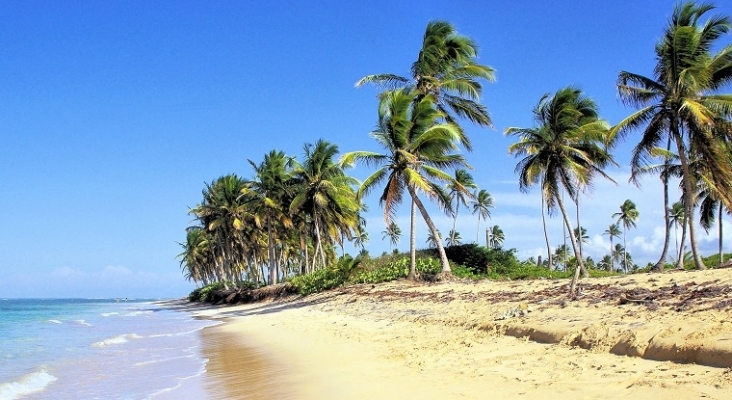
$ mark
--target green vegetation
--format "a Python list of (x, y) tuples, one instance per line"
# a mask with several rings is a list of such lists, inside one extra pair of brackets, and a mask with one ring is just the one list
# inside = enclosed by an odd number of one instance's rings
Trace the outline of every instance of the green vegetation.
[[(305, 145), (302, 160), (273, 149), (258, 163), (248, 160), (254, 175), (248, 180), (234, 174), (224, 175), (205, 185), (201, 202), (189, 211), (197, 222), (188, 228), (179, 258), (184, 277), (203, 286), (190, 294), (191, 300), (211, 301), (213, 293), (239, 288), (256, 289), (286, 281), (303, 296), (348, 284), (372, 284), (404, 278), (445, 279), (499, 279), (572, 278), (569, 295), (573, 297), (579, 276), (595, 276), (693, 266), (700, 269), (717, 265), (728, 258), (722, 254), (722, 215), (732, 210), (732, 95), (718, 92), (732, 84), (732, 47), (717, 43), (732, 27), (728, 16), (708, 16), (714, 7), (706, 3), (679, 2), (655, 49), (656, 64), (651, 78), (624, 71), (619, 74), (616, 87), (623, 102), (639, 109), (613, 127), (599, 116), (599, 106), (578, 88), (570, 86), (542, 95), (533, 111), (534, 127), (510, 127), (504, 132), (518, 139), (507, 150), (518, 159), (519, 191), (540, 190), (542, 220), (546, 244), (546, 259), (518, 261), (515, 249), (502, 249), (506, 236), (497, 224), (485, 230), (485, 247), (477, 245), (481, 240), (481, 220), (490, 219), (494, 202), (487, 190), (478, 188), (462, 150), (472, 151), (472, 143), (460, 123), (464, 119), (482, 128), (492, 124), (486, 107), (481, 103), (482, 81), (493, 82), (493, 68), (478, 63), (478, 44), (471, 38), (458, 34), (448, 21), (430, 21), (408, 78), (393, 74), (366, 75), (356, 85), (374, 84), (384, 89), (379, 95), (377, 128), (370, 134), (383, 151), (351, 151), (339, 156), (339, 146), (321, 139)], [(642, 134), (631, 155), (632, 180), (646, 173), (658, 173), (664, 185), (665, 243), (658, 263), (641, 269), (634, 263), (625, 238), (640, 214), (632, 200), (625, 200), (618, 213), (607, 212), (613, 223), (604, 233), (610, 241), (609, 253), (597, 263), (581, 251), (589, 235), (580, 223), (580, 200), (598, 176), (611, 180), (604, 169), (615, 164), (611, 151), (632, 130)], [(390, 241), (394, 255), (368, 258), (364, 198), (379, 187), (384, 219), (383, 239)], [(720, 253), (703, 259), (697, 250), (694, 214), (698, 207), (701, 227), (709, 231), (717, 221)], [(411, 206), (409, 255), (401, 255), (396, 247), (403, 231), (395, 222), (399, 205)], [(456, 229), (459, 211), (470, 206), (478, 227), (474, 244), (467, 244)], [(423, 200), (432, 201), (453, 220), (447, 237), (441, 236)], [(563, 244), (552, 247), (546, 226), (546, 217), (559, 214), (567, 234)], [(416, 252), (415, 216), (418, 211), (427, 225), (429, 249)], [(347, 174), (347, 169), (359, 162), (376, 169), (361, 183)], [(680, 177), (683, 197), (671, 206), (668, 196), (669, 177)], [(674, 251), (669, 251), (671, 227), (682, 232)], [(348, 241), (361, 253), (355, 258), (345, 253)], [(686, 231), (691, 254), (685, 253)]]

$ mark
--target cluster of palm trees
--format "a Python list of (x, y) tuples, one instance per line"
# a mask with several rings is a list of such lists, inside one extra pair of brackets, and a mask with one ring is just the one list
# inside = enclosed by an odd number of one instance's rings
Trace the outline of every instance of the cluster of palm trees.
[[(522, 159), (517, 166), (520, 188), (523, 192), (538, 183), (542, 193), (542, 210), (545, 204), (550, 215), (558, 208), (561, 213), (578, 262), (577, 274), (584, 269), (580, 244), (575, 236), (564, 202), (565, 194), (577, 205), (579, 225), (579, 195), (588, 189), (596, 176), (608, 178), (602, 168), (615, 163), (608, 151), (631, 131), (642, 130), (642, 135), (632, 154), (633, 180), (641, 173), (659, 172), (665, 185), (664, 209), (668, 209), (668, 180), (673, 175), (680, 177), (685, 219), (696, 267), (702, 270), (705, 266), (697, 249), (693, 219), (695, 207), (702, 206), (702, 226), (710, 226), (716, 209), (721, 223), (721, 211), (732, 209), (732, 154), (730, 147), (732, 136), (732, 95), (718, 92), (732, 81), (732, 45), (713, 53), (716, 41), (732, 27), (728, 16), (712, 16), (705, 23), (700, 20), (715, 7), (705, 3), (685, 2), (677, 5), (661, 39), (656, 46), (656, 65), (653, 78), (623, 71), (619, 75), (617, 86), (622, 102), (640, 109), (611, 128), (598, 117), (596, 105), (576, 88), (568, 87), (542, 97), (534, 111), (536, 128), (508, 128), (505, 134), (518, 136), (521, 140), (509, 147), (509, 152)], [(671, 225), (666, 215), (666, 245), (656, 268), (660, 270), (665, 263)], [(547, 246), (550, 266), (552, 262), (549, 241), (547, 235)], [(670, 151), (672, 142), (676, 148), (675, 154)], [(653, 165), (660, 157), (663, 165)], [(627, 265), (627, 254), (624, 250), (624, 264)], [(630, 219), (623, 219), (623, 224), (630, 224)], [(678, 160), (678, 166), (671, 165)]]
[[(396, 247), (402, 230), (393, 221), (399, 206), (407, 200), (410, 207), (410, 277), (415, 277), (415, 219), (418, 211), (427, 225), (432, 244), (437, 248), (445, 275), (450, 272), (441, 237), (422, 200), (430, 200), (454, 220), (446, 243), (455, 244), (461, 240), (455, 226), (461, 207), (470, 207), (478, 217), (477, 242), (481, 233), (480, 221), (489, 218), (493, 200), (487, 191), (479, 190), (469, 171), (470, 167), (459, 149), (472, 150), (472, 143), (458, 121), (467, 120), (482, 127), (492, 125), (486, 107), (480, 103), (481, 81), (494, 81), (493, 69), (477, 62), (477, 45), (471, 38), (458, 34), (448, 22), (438, 21), (428, 23), (418, 56), (407, 77), (391, 74), (366, 75), (356, 85), (374, 84), (383, 90), (379, 95), (377, 128), (370, 134), (384, 151), (352, 151), (336, 160), (337, 146), (323, 141), (306, 146), (303, 163), (274, 150), (259, 164), (252, 163), (256, 178), (246, 181), (234, 175), (224, 176), (206, 186), (202, 203), (190, 211), (200, 223), (190, 228), (180, 261), (189, 277), (198, 281), (249, 279), (260, 283), (267, 267), (270, 284), (293, 271), (300, 274), (326, 265), (336, 257), (336, 248), (350, 240), (362, 248), (368, 239), (361, 216), (363, 197), (380, 187), (379, 205), (383, 208), (386, 228), (383, 235)], [(673, 210), (665, 215), (666, 241), (656, 269), (665, 265), (672, 224), (683, 228), (678, 260), (682, 260), (683, 241), (687, 230), (696, 268), (705, 268), (696, 245), (694, 212), (699, 207), (701, 225), (708, 230), (717, 217), (721, 236), (721, 214), (732, 209), (732, 95), (718, 92), (732, 82), (732, 45), (714, 52), (719, 38), (732, 27), (729, 17), (716, 15), (702, 22), (714, 6), (689, 2), (678, 4), (655, 49), (657, 63), (651, 78), (624, 71), (619, 74), (617, 88), (623, 103), (639, 109), (613, 127), (600, 117), (597, 103), (572, 85), (542, 96), (533, 111), (534, 128), (507, 127), (505, 134), (519, 138), (507, 150), (520, 160), (516, 167), (521, 192), (539, 186), (549, 268), (554, 262), (544, 215), (560, 215), (578, 265), (570, 289), (573, 293), (580, 274), (588, 275), (582, 253), (584, 230), (580, 224), (580, 202), (598, 177), (613, 181), (604, 169), (615, 164), (610, 150), (636, 129), (642, 134), (632, 153), (632, 181), (643, 174), (658, 173), (664, 184), (664, 209)], [(630, 262), (625, 243), (627, 230), (634, 226), (639, 213), (629, 199), (613, 217), (618, 220), (605, 232), (613, 243), (623, 225), (623, 245), (617, 249), (626, 270)], [(360, 184), (343, 172), (358, 161), (377, 169)], [(668, 186), (671, 176), (680, 178), (682, 198), (673, 208), (669, 206)], [(504, 236), (498, 225), (486, 230), (486, 246), (500, 247)], [(572, 222), (567, 202), (575, 204), (576, 224)], [(620, 257), (611, 255), (609, 261), (611, 270)]]
[(201, 203), (189, 211), (199, 223), (188, 228), (186, 240), (182, 245), (183, 251), (179, 256), (184, 272), (189, 279), (206, 284), (214, 282), (252, 283), (258, 285), (262, 282), (276, 283), (280, 278), (296, 273), (305, 273), (326, 265), (336, 258), (335, 247), (344, 245), (344, 241), (360, 239), (360, 245), (366, 241), (364, 221), (359, 215), (362, 208), (355, 191), (356, 180), (346, 174), (335, 158), (338, 153), (337, 145), (321, 140), (304, 146), (304, 160), (299, 162), (280, 151), (270, 151), (259, 164), (249, 161), (254, 171), (254, 179), (245, 180), (235, 175), (222, 176), (206, 186)]
[[(714, 7), (707, 3), (686, 2), (677, 4), (670, 20), (655, 50), (657, 62), (651, 77), (623, 71), (619, 75), (617, 84), (619, 95), (625, 104), (637, 107), (637, 111), (616, 125), (611, 132), (611, 139), (624, 136), (630, 131), (641, 130), (641, 139), (632, 152), (633, 175), (644, 172), (659, 159), (663, 162), (650, 170), (659, 172), (665, 186), (664, 209), (669, 210), (668, 187), (669, 177), (676, 175), (680, 178), (685, 220), (695, 266), (703, 270), (705, 266), (697, 247), (694, 211), (701, 205), (702, 226), (709, 227), (714, 218), (714, 210), (718, 211), (721, 226), (721, 211), (732, 209), (732, 158), (730, 148), (732, 137), (732, 95), (718, 92), (732, 82), (732, 46), (728, 45), (715, 52), (720, 37), (728, 32), (732, 24), (728, 16), (715, 15), (701, 21)], [(656, 266), (659, 270), (666, 261), (671, 224), (667, 212), (665, 218), (666, 233), (664, 250)], [(676, 153), (671, 151), (673, 143)]]
[[(486, 109), (479, 101), (481, 85), (478, 79), (493, 80), (493, 69), (476, 62), (477, 46), (470, 38), (458, 34), (448, 22), (436, 21), (428, 24), (418, 58), (412, 66), (410, 78), (390, 74), (372, 75), (361, 79), (356, 86), (373, 83), (386, 88), (379, 96), (379, 115), (377, 128), (371, 135), (385, 149), (384, 153), (358, 151), (344, 154), (336, 163), (337, 147), (324, 141), (305, 146), (305, 159), (302, 164), (278, 151), (269, 152), (261, 164), (250, 163), (254, 168), (256, 178), (246, 181), (232, 175), (222, 177), (205, 187), (203, 201), (190, 211), (200, 223), (190, 228), (180, 258), (185, 273), (190, 279), (206, 284), (213, 281), (241, 281), (262, 282), (267, 267), (270, 285), (292, 273), (302, 273), (325, 266), (335, 258), (335, 247), (350, 239), (362, 247), (368, 240), (361, 215), (363, 197), (381, 183), (386, 183), (380, 199), (387, 227), (383, 235), (395, 246), (402, 230), (392, 221), (397, 208), (408, 192), (412, 213), (410, 236), (411, 253), (410, 276), (415, 277), (415, 215), (418, 208), (435, 238), (440, 237), (419, 194), (435, 201), (448, 214), (453, 213), (452, 202), (456, 202), (455, 219), (460, 202), (476, 196), (482, 203), (475, 209), (483, 219), (488, 216), (492, 200), (487, 192), (470, 193), (475, 186), (462, 178), (471, 178), (464, 168), (470, 168), (463, 156), (457, 152), (460, 146), (471, 150), (471, 141), (457, 121), (463, 118), (482, 126), (489, 126), (491, 121)], [(358, 161), (381, 167), (361, 184), (344, 173), (344, 169)], [(440, 240), (438, 244), (443, 272), (449, 275), (450, 267)], [(448, 170), (455, 170), (456, 178), (452, 177)]]

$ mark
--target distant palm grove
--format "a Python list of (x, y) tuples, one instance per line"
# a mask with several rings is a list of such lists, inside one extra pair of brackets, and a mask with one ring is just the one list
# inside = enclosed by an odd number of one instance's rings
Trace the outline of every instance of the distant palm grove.
[[(364, 76), (355, 86), (374, 85), (382, 90), (378, 98), (376, 129), (370, 134), (382, 150), (341, 152), (337, 145), (321, 139), (305, 145), (301, 160), (273, 149), (260, 161), (249, 160), (251, 179), (226, 174), (205, 185), (201, 202), (189, 211), (198, 222), (187, 229), (179, 257), (185, 277), (200, 285), (218, 284), (223, 287), (259, 287), (329, 270), (342, 281), (353, 278), (354, 271), (368, 273), (366, 244), (369, 240), (362, 213), (367, 209), (363, 199), (376, 192), (384, 219), (383, 239), (395, 248), (405, 230), (409, 235), (409, 257), (403, 255), (394, 276), (415, 279), (429, 272), (431, 279), (448, 279), (454, 274), (476, 278), (512, 268), (529, 269), (540, 275), (572, 277), (569, 294), (574, 293), (578, 278), (602, 271), (625, 273), (640, 270), (626, 250), (626, 232), (634, 227), (639, 214), (631, 198), (607, 213), (615, 221), (605, 232), (611, 243), (610, 253), (598, 262), (582, 255), (582, 246), (588, 235), (580, 223), (582, 198), (595, 179), (612, 180), (604, 170), (617, 165), (611, 153), (621, 139), (636, 142), (631, 154), (632, 182), (647, 174), (657, 175), (664, 184), (665, 244), (657, 262), (648, 264), (644, 271), (676, 267), (707, 268), (697, 246), (696, 220), (707, 230), (719, 225), (719, 263), (723, 262), (721, 214), (732, 211), (732, 94), (721, 93), (732, 83), (732, 45), (720, 43), (732, 26), (731, 17), (713, 14), (714, 7), (707, 3), (686, 2), (677, 4), (655, 47), (655, 68), (645, 74), (621, 71), (615, 84), (621, 101), (631, 109), (629, 116), (613, 126), (601, 118), (599, 108), (589, 96), (571, 85), (541, 96), (532, 112), (535, 123), (530, 127), (509, 127), (504, 133), (517, 139), (507, 150), (516, 157), (520, 191), (540, 190), (546, 255), (518, 262), (511, 251), (502, 249), (504, 234), (498, 225), (480, 227), (491, 215), (494, 203), (488, 191), (477, 187), (461, 152), (474, 150), (463, 124), (491, 127), (489, 111), (481, 102), (482, 83), (495, 81), (493, 68), (477, 63), (478, 45), (470, 38), (457, 33), (450, 23), (436, 20), (427, 25), (421, 49), (406, 76), (386, 73)], [(552, 247), (544, 216), (559, 215), (570, 243)], [(438, 231), (424, 203), (432, 202), (453, 219), (452, 229), (445, 235)], [(417, 251), (415, 220), (422, 217), (429, 230), (427, 249)], [(470, 212), (478, 218), (475, 232), (455, 231), (458, 216)], [(360, 162), (374, 170), (362, 183), (348, 174), (348, 169)], [(398, 226), (394, 218), (401, 205), (410, 207), (410, 226)], [(669, 179), (679, 179), (682, 197), (669, 199)], [(346, 255), (346, 245), (361, 249), (356, 259)], [(681, 230), (681, 242), (671, 243), (671, 229)], [(692, 253), (683, 252), (687, 241)]]

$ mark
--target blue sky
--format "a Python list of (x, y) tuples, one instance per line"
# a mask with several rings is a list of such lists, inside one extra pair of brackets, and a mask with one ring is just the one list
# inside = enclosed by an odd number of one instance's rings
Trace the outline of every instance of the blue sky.
[[(532, 127), (531, 110), (543, 94), (574, 84), (599, 103), (601, 116), (613, 124), (633, 111), (619, 103), (614, 84), (620, 70), (652, 75), (654, 45), (673, 9), (673, 1), (536, 2), (526, 1), (287, 2), (121, 1), (8, 1), (0, 3), (0, 129), (0, 207), (5, 211), (0, 236), (0, 297), (180, 297), (194, 287), (183, 279), (175, 256), (191, 218), (187, 210), (200, 201), (203, 184), (229, 172), (250, 178), (252, 174), (247, 158), (259, 162), (266, 152), (276, 148), (301, 157), (303, 144), (323, 138), (339, 145), (341, 152), (378, 149), (368, 135), (376, 122), (376, 88), (353, 88), (363, 75), (386, 72), (406, 75), (418, 51), (427, 21), (445, 19), (480, 45), (480, 62), (496, 68), (497, 82), (485, 85), (483, 101), (492, 113), (495, 129), (466, 126), (476, 148), (467, 157), (477, 184), (491, 193), (496, 203), (489, 225), (498, 224), (506, 234), (505, 247), (516, 248), (521, 258), (542, 254), (543, 241), (538, 194), (519, 194), (514, 168), (517, 161), (506, 153), (512, 140), (501, 133), (509, 126)], [(627, 184), (629, 152), (637, 137), (633, 135), (613, 153), (621, 167), (608, 171), (619, 185), (599, 181), (582, 204), (583, 223), (592, 239), (587, 251), (597, 259), (608, 250), (607, 238), (600, 236), (625, 198), (636, 201), (641, 215), (636, 229), (628, 232), (628, 249), (639, 264), (657, 259), (662, 237), (662, 201), (657, 178), (645, 179), (642, 192)], [(367, 200), (371, 254), (390, 250), (381, 239), (384, 226), (375, 194)], [(461, 212), (457, 229), (467, 241), (476, 237), (476, 218)], [(550, 220), (553, 245), (559, 244), (562, 236), (559, 217)], [(716, 247), (716, 233), (701, 238), (701, 249), (710, 254)], [(434, 212), (440, 229), (447, 233), (452, 220)], [(732, 16), (732, 4), (718, 1), (718, 12)], [(352, 173), (361, 179), (371, 171), (359, 166)], [(407, 206), (398, 221), (407, 232)], [(424, 244), (427, 234), (422, 226), (417, 243)], [(406, 250), (406, 236), (399, 248)]]

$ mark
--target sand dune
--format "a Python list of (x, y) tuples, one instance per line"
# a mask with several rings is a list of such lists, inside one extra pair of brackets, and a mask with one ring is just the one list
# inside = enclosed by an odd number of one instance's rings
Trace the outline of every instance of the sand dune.
[(697, 399), (729, 399), (732, 388), (732, 269), (692, 272), (674, 272), (582, 281), (582, 295), (574, 302), (566, 299), (566, 281), (537, 280), (533, 281), (462, 283), (455, 282), (424, 285), (402, 282), (373, 286), (355, 286), (304, 298), (269, 303), (197, 310), (198, 314), (214, 318), (226, 318), (228, 323), (206, 330), (206, 348), (210, 359), (209, 388), (215, 398), (361, 399), (481, 399), (499, 396), (551, 399)]

